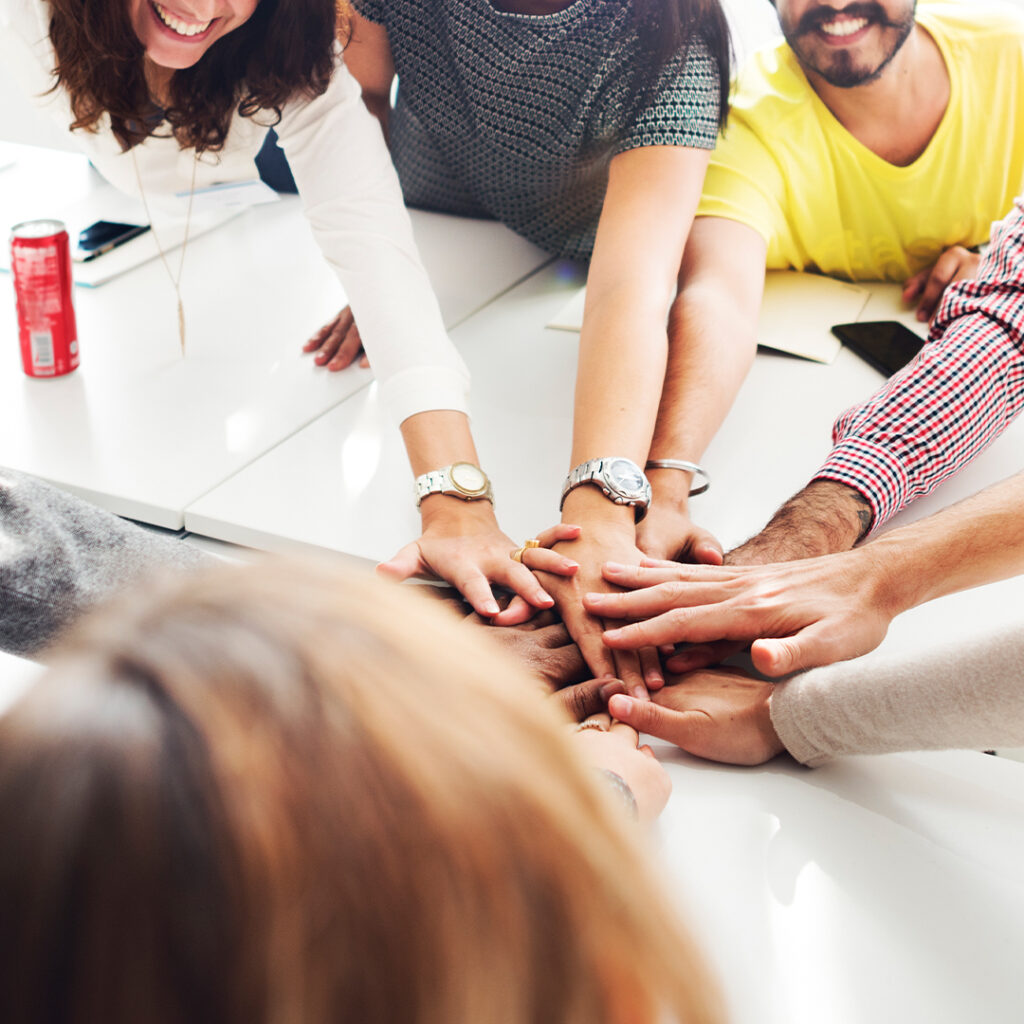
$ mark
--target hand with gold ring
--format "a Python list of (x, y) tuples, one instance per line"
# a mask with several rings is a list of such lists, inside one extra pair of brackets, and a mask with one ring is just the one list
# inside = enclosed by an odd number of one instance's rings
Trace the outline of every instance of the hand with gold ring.
[[(552, 546), (558, 542), (575, 540), (581, 531), (576, 525), (558, 524), (525, 541), (520, 547), (509, 551), (508, 558), (532, 572), (542, 571), (561, 577), (571, 577), (579, 568), (578, 563), (572, 559), (551, 550)], [(491, 618), (492, 624), (503, 626), (518, 625), (528, 620), (537, 610), (522, 601), (513, 601), (508, 608)]]
[(531, 538), (526, 540), (522, 546), (512, 551), (509, 556), (512, 560), (517, 562), (522, 563), (525, 551), (539, 547), (541, 542), (536, 538)]

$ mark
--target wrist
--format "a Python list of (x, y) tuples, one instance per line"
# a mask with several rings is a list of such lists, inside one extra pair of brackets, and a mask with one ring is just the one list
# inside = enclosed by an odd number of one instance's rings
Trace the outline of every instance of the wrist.
[[(562, 522), (582, 526), (589, 524), (598, 528), (619, 529), (635, 537), (635, 510), (630, 506), (617, 504), (605, 496), (598, 486), (591, 484), (582, 484), (567, 494), (562, 509)], [(588, 530), (584, 529), (582, 534), (586, 536)]]
[(668, 508), (688, 516), (688, 506), (693, 477), (692, 474), (675, 470), (651, 469), (646, 471), (652, 487), (652, 506), (660, 506), (662, 511)]
[(437, 493), (423, 498), (420, 504), (421, 521), (424, 531), (430, 526), (440, 523), (461, 521), (466, 522), (496, 522), (493, 504), (487, 498), (468, 501), (455, 496)]

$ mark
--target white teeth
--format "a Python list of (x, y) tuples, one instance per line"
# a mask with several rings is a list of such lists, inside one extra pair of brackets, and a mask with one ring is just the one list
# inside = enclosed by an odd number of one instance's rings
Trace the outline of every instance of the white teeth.
[(868, 18), (859, 18), (855, 19), (844, 19), (821, 25), (822, 31), (829, 36), (838, 37), (845, 37), (853, 34), (859, 31), (868, 24)]
[(204, 23), (197, 23), (189, 24), (178, 19), (154, 0), (152, 0), (152, 5), (162, 22), (173, 31), (178, 34), (187, 37), (198, 35), (205, 31), (212, 24), (212, 20)]

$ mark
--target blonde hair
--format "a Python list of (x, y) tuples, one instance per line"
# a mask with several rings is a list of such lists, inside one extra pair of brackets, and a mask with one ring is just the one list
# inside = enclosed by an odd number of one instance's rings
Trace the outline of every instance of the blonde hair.
[(631, 831), (566, 742), (564, 724), (528, 679), (488, 645), (407, 589), (348, 572), (284, 564), (219, 569), (155, 586), (96, 617), (56, 660), (47, 676), (0, 723), (0, 951), (0, 1018), (7, 1024), (35, 1021), (266, 1024), (653, 1024), (668, 1017), (695, 1024), (722, 1019), (714, 991), (692, 943), (667, 910)]

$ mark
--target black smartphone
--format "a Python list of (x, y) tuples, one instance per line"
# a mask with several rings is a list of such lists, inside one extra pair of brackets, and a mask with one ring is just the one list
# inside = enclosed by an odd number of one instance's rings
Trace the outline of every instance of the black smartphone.
[(76, 260), (83, 262), (91, 260), (135, 237), (150, 230), (149, 226), (101, 220), (88, 226), (80, 232), (77, 241)]
[(880, 321), (876, 322), (863, 322), (835, 325), (830, 329), (842, 342), (872, 366), (887, 376), (891, 376), (908, 364), (920, 350), (925, 342), (922, 338), (904, 325), (896, 321)]

